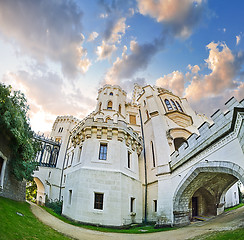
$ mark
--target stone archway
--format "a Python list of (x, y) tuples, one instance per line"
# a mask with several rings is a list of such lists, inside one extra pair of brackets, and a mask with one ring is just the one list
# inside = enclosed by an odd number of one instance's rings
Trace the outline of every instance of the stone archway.
[(35, 177), (34, 176), (34, 180), (37, 186), (37, 198), (36, 196), (37, 204), (40, 205), (44, 205), (45, 203), (45, 189), (44, 185), (39, 178)]
[[(184, 225), (189, 224), (191, 218), (194, 210), (191, 206), (197, 202), (198, 214), (201, 215), (217, 215), (223, 212), (224, 208), (224, 197), (223, 197), (226, 192), (233, 184), (239, 180), (244, 184), (244, 170), (238, 165), (230, 162), (218, 161), (212, 161), (210, 162), (202, 162), (194, 166), (183, 179), (177, 188), (174, 195), (173, 202), (174, 225)], [(192, 198), (199, 198), (195, 199)]]

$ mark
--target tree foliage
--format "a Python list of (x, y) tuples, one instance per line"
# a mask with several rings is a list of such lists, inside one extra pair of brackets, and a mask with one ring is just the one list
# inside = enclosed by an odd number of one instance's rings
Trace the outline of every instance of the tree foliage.
[(11, 150), (10, 165), (11, 170), (17, 180), (24, 180), (22, 179), (30, 180), (32, 179), (31, 175), (36, 168), (36, 162), (33, 161), (35, 157), (38, 149), (38, 145), (35, 141), (33, 137), (33, 132), (31, 129), (27, 115), (28, 109), (27, 101), (23, 93), (19, 91), (13, 91), (11, 86), (7, 86), (0, 82), (0, 130), (2, 137), (4, 136), (6, 138)]

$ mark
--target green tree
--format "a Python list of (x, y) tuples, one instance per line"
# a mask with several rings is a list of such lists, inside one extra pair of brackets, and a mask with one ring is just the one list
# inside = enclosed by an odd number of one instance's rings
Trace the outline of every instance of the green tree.
[(16, 179), (20, 181), (24, 179), (28, 180), (32, 180), (32, 173), (36, 168), (38, 164), (34, 161), (38, 148), (38, 144), (33, 137), (33, 132), (31, 129), (27, 115), (28, 109), (27, 101), (23, 93), (19, 91), (13, 91), (11, 86), (7, 86), (0, 82), (0, 131), (1, 135), (5, 137), (8, 143), (11, 148), (10, 167), (11, 171), (16, 178)]

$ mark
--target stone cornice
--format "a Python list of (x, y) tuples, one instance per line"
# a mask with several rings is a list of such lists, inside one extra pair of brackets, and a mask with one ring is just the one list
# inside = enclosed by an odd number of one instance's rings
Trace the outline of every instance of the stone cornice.
[(74, 147), (75, 147), (88, 139), (92, 138), (108, 140), (113, 140), (123, 142), (134, 151), (136, 150), (138, 154), (140, 154), (142, 150), (142, 146), (141, 137), (135, 132), (134, 132), (132, 128), (128, 127), (126, 123), (122, 121), (119, 120), (118, 123), (113, 123), (112, 119), (107, 121), (109, 122), (104, 122), (103, 119), (98, 119), (95, 122), (93, 118), (88, 118), (83, 124), (79, 126), (72, 130), (71, 135), (71, 140)]

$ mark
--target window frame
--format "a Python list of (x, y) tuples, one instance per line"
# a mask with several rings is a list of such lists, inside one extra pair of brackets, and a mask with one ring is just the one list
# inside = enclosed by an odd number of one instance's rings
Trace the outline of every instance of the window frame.
[(166, 106), (168, 111), (172, 111), (173, 109), (173, 108), (169, 100), (168, 99), (164, 99), (164, 102)]
[(73, 192), (71, 188), (69, 191), (69, 195), (68, 202), (70, 206), (72, 203), (72, 198)]
[(158, 209), (156, 208), (158, 207), (157, 200), (153, 200), (153, 211), (156, 212), (157, 212)]
[(152, 153), (152, 157), (153, 163), (152, 161), (153, 165), (153, 168), (157, 167), (156, 166), (156, 161), (155, 156), (154, 145), (152, 141), (151, 142), (151, 147)]
[[(107, 110), (112, 110), (113, 106), (113, 103), (110, 99), (107, 104)], [(111, 102), (111, 107), (110, 105)]]
[[(98, 192), (94, 192), (94, 207), (93, 205), (94, 210), (103, 210), (104, 206), (104, 193)], [(99, 201), (100, 200), (102, 201)]]
[(131, 169), (131, 164), (132, 166), (131, 162), (132, 164), (131, 160), (132, 154), (128, 149), (127, 156), (127, 168)]
[(135, 209), (135, 198), (134, 197), (130, 197), (130, 213), (136, 212), (134, 211)]
[(175, 101), (177, 106), (178, 106), (178, 110), (182, 112), (184, 112), (181, 106), (178, 102), (179, 101)]
[(170, 99), (171, 102), (173, 106), (173, 109), (178, 110), (178, 108), (175, 103), (174, 100)]
[(136, 119), (136, 115), (132, 114), (129, 114), (129, 123), (132, 125), (136, 125), (137, 123)]
[[(108, 145), (108, 143), (100, 142), (99, 149), (99, 160), (107, 160)], [(106, 151), (103, 150), (106, 149)]]

